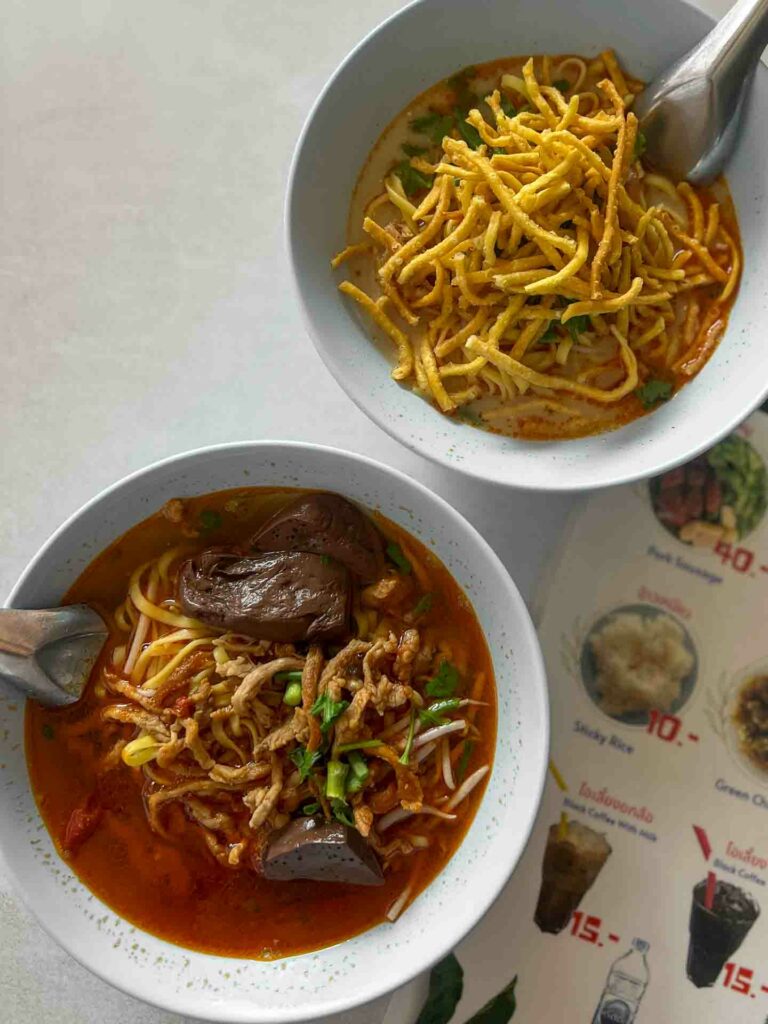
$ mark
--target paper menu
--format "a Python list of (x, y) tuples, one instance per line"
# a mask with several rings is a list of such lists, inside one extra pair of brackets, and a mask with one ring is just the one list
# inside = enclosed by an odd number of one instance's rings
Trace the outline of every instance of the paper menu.
[[(578, 505), (540, 597), (539, 630), (548, 670), (552, 719), (552, 758), (566, 791), (550, 776), (532, 838), (517, 872), (479, 930), (458, 948), (469, 981), (480, 975), (486, 999), (518, 973), (518, 1017), (522, 1022), (620, 1024), (695, 1021), (705, 1024), (768, 1022), (768, 753), (761, 759), (760, 736), (768, 747), (768, 517), (765, 511), (768, 452), (768, 416), (756, 414), (721, 448), (661, 480), (595, 493)], [(750, 724), (753, 752), (746, 751), (736, 714)]]

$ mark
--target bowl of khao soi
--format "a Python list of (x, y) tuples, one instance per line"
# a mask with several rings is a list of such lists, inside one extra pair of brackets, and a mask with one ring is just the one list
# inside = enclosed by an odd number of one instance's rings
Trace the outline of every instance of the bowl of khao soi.
[[(253, 443), (179, 457), (119, 484), (75, 516), (32, 564), (14, 594), (18, 605), (87, 604), (100, 612), (110, 631), (81, 700), (64, 708), (3, 703), (10, 787), (0, 811), (5, 825), (23, 808), (22, 829), (3, 828), (3, 849), (24, 893), (47, 928), (86, 965), (132, 993), (177, 1012), (226, 1019), (295, 1020), (307, 1017), (307, 987), (312, 990), (312, 1016), (363, 1003), (402, 983), (451, 948), (480, 917), (516, 864), (535, 813), (545, 768), (546, 718), (541, 660), (527, 612), (504, 568), (471, 527), (439, 499), (402, 475), (346, 453), (289, 444)], [(26, 760), (10, 750), (20, 739), (23, 716)], [(301, 971), (283, 969), (288, 956), (300, 958)]]
[[(626, 16), (614, 10), (598, 36), (588, 24), (565, 42), (563, 30), (527, 49), (523, 14), (532, 15), (533, 3), (503, 6), (515, 26), (513, 56), (499, 56), (499, 43), (482, 47), (474, 30), (467, 42), (465, 63), (457, 62), (430, 81), (424, 68), (403, 75), (412, 88), (390, 86), (391, 104), (376, 103), (378, 119), (369, 118), (366, 150), (358, 162), (335, 230), (327, 223), (323, 294), (346, 324), (344, 343), (324, 334), (331, 315), (306, 309), (322, 355), (364, 409), (417, 450), (480, 476), (546, 489), (592, 486), (645, 475), (656, 465), (678, 461), (721, 433), (762, 398), (765, 379), (748, 384), (757, 354), (728, 327), (751, 285), (749, 247), (744, 245), (742, 199), (723, 178), (706, 188), (675, 180), (646, 162), (644, 133), (633, 109), (648, 77), (666, 61), (667, 46), (637, 52), (644, 42), (609, 28)], [(356, 60), (365, 60), (374, 78), (386, 39), (390, 48), (437, 6), (426, 0), (370, 37), (339, 71), (309, 121), (295, 161), (289, 217), (303, 209), (303, 158), (318, 121), (344, 111)], [(673, 4), (673, 39), (694, 38), (698, 15)], [(713, 394), (722, 395), (736, 373), (741, 393), (753, 392), (745, 407), (721, 401), (712, 409)], [(293, 251), (305, 300), (315, 283), (303, 277), (309, 255)], [(743, 146), (733, 155), (734, 181), (741, 183)], [(313, 218), (328, 223), (328, 207)], [(500, 18), (500, 4), (483, 5)]]

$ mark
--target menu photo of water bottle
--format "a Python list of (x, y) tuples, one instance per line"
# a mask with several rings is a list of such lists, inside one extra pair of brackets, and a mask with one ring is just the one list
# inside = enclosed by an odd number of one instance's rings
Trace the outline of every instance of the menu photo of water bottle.
[(593, 1024), (632, 1024), (637, 1018), (639, 1006), (650, 980), (650, 973), (648, 962), (649, 943), (641, 938), (633, 938), (631, 948), (611, 965), (603, 992), (593, 1018)]

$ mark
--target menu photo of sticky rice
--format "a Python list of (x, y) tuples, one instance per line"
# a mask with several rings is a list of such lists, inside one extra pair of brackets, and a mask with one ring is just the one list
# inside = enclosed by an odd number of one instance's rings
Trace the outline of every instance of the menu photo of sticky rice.
[(675, 615), (656, 605), (638, 602), (617, 607), (597, 616), (587, 627), (579, 620), (570, 635), (563, 638), (562, 657), (565, 666), (573, 676), (579, 678), (587, 695), (602, 713), (626, 725), (647, 725), (651, 711), (670, 713), (678, 712), (692, 695), (698, 677), (698, 656), (690, 631)]

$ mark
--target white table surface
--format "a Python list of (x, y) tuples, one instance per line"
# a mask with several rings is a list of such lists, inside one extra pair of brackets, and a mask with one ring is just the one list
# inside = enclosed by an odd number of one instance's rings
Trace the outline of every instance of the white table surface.
[[(158, 458), (206, 444), (253, 438), (296, 438), (354, 449), (399, 467), (439, 492), (474, 523), (501, 555), (526, 598), (573, 502), (569, 497), (526, 495), (486, 485), (426, 462), (391, 440), (362, 415), (330, 377), (304, 334), (291, 292), (282, 239), (284, 184), (294, 143), (310, 105), (339, 60), (366, 32), (400, 6), (399, 0), (335, 0), (294, 5), (271, 0), (4, 0), (0, 14), (0, 306), (4, 331), (0, 388), (0, 438), (4, 495), (0, 507), (0, 592), (5, 595), (30, 557), (58, 524), (99, 489)], [(179, 1024), (182, 1018), (146, 1006), (112, 989), (79, 966), (42, 931), (13, 893), (0, 863), (0, 1020), (23, 1024)], [(378, 1024), (387, 1003), (343, 1017), (345, 1024)], [(722, 14), (730, 0), (708, 0), (701, 6)]]

